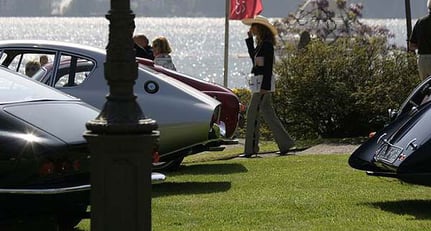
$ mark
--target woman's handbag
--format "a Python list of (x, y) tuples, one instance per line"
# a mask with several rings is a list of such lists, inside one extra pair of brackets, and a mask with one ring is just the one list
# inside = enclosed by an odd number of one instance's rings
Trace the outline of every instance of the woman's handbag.
[(261, 88), (262, 81), (263, 77), (263, 75), (253, 75), (253, 74), (249, 76), (249, 78), (248, 82), (249, 88), (252, 93), (255, 93), (260, 92)]
[[(249, 77), (248, 84), (249, 84), (249, 88), (252, 93), (256, 93), (261, 91), (261, 87), (262, 83), (263, 75), (255, 75), (251, 74)], [(270, 92), (275, 92), (275, 81), (274, 76), (272, 76), (271, 81), (271, 87)]]

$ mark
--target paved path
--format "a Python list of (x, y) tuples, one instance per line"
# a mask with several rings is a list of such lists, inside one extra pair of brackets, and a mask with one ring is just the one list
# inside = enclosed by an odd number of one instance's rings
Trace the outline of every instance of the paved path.
[(298, 154), (350, 154), (359, 147), (359, 145), (341, 144), (319, 144), (297, 153)]
[[(304, 150), (295, 152), (289, 152), (289, 154), (301, 155), (320, 154), (350, 154), (359, 147), (359, 145), (343, 144), (337, 144), (333, 143), (335, 144), (320, 144), (316, 145)], [(239, 146), (243, 147), (244, 143), (244, 139), (238, 139), (239, 143), (231, 146), (233, 147), (237, 147)], [(263, 153), (260, 155), (265, 156), (277, 155), (274, 153)], [(230, 146), (232, 145), (228, 145), (228, 147)]]

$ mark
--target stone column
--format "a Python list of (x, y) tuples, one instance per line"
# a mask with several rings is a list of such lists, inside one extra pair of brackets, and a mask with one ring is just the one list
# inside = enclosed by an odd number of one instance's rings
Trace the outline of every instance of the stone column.
[(159, 134), (156, 121), (145, 117), (136, 101), (136, 97), (133, 92), (133, 88), (137, 75), (138, 64), (136, 63), (133, 45), (132, 34), (135, 26), (134, 21), (135, 16), (130, 9), (130, 0), (111, 0), (111, 8), (106, 17), (110, 22), (109, 29), (109, 41), (107, 47), (107, 55), (105, 65), (105, 78), (109, 87), (109, 91), (106, 102), (98, 117), (86, 124), (87, 130), (84, 136), (89, 143), (91, 154), (91, 231), (118, 231), (122, 230), (133, 231), (151, 230), (151, 181), (152, 153), (156, 151)]

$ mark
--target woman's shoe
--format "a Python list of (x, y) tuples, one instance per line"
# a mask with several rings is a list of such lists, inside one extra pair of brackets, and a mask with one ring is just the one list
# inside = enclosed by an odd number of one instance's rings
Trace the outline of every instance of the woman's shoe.
[(297, 147), (292, 147), (287, 150), (283, 151), (280, 150), (275, 153), (281, 156), (287, 155), (289, 152), (293, 152), (294, 155), (295, 153), (295, 152), (299, 150)]
[(278, 151), (275, 153), (281, 156), (283, 156), (287, 154), (289, 152), (287, 151)]
[(237, 156), (240, 158), (252, 158), (253, 154), (248, 154), (244, 153)]

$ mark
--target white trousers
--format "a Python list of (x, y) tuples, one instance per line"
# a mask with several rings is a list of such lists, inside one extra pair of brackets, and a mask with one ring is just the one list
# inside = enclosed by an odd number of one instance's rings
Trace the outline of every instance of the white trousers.
[(430, 74), (431, 76), (431, 55), (426, 54), (428, 55), (421, 54), (418, 58), (418, 66), (419, 74), (422, 80), (423, 80), (429, 76)]

